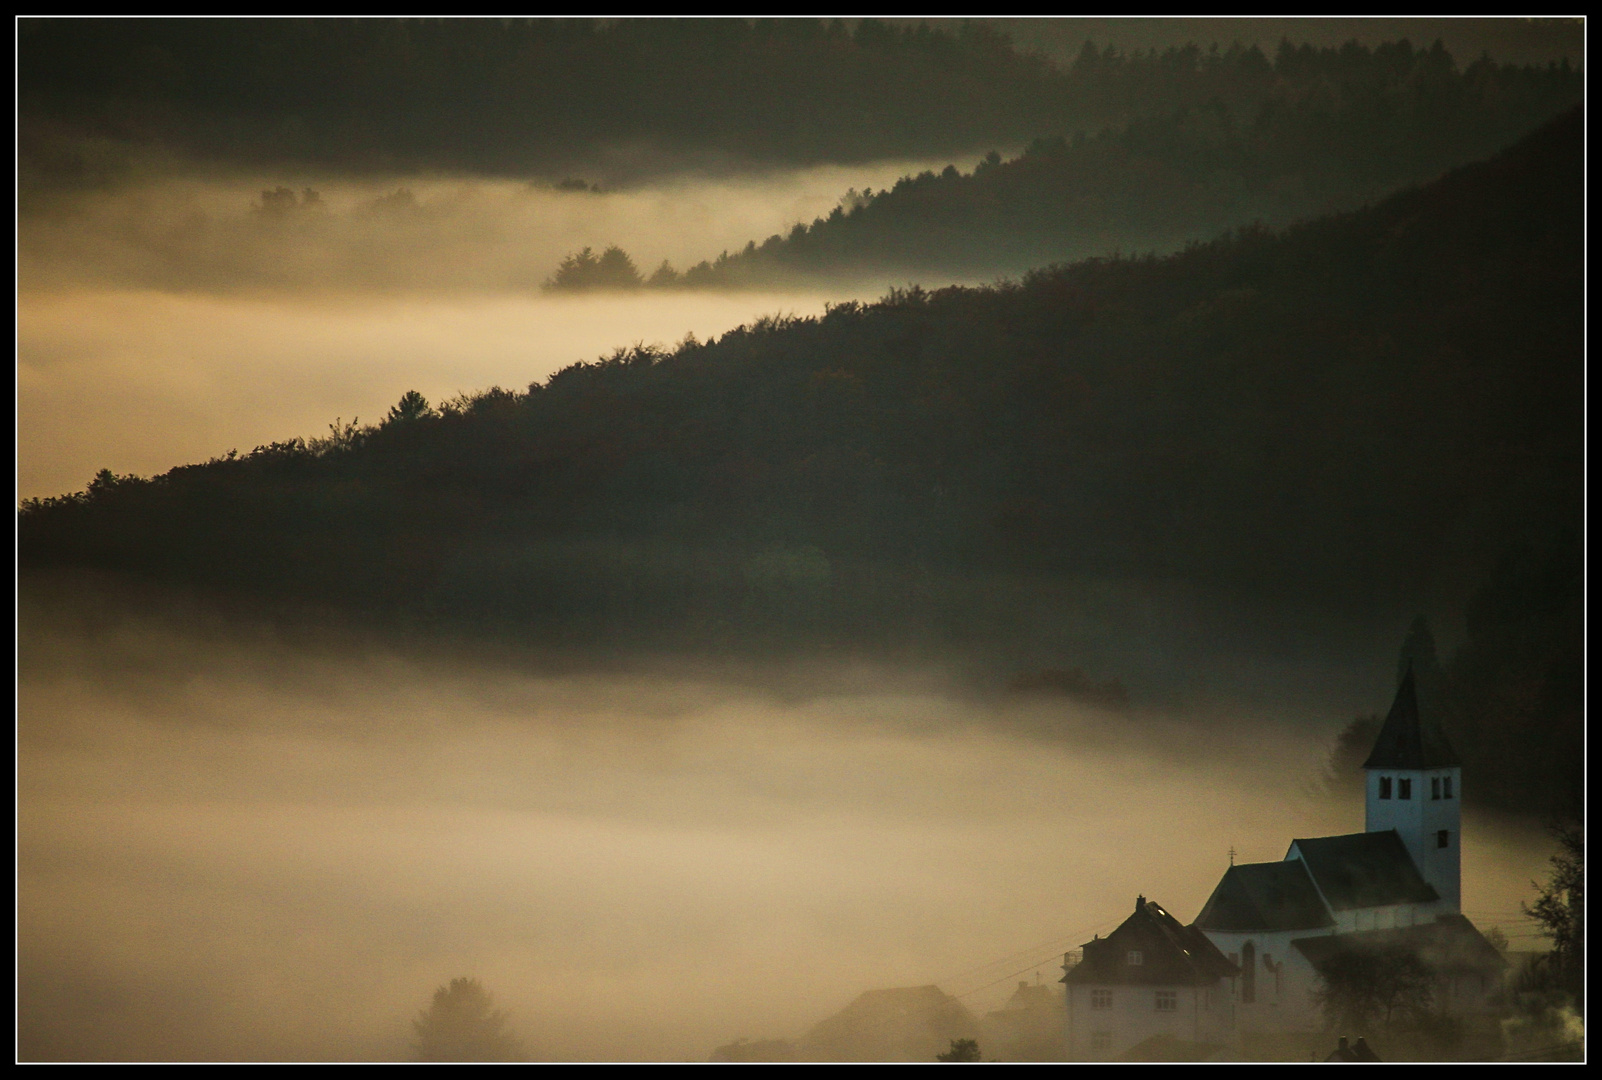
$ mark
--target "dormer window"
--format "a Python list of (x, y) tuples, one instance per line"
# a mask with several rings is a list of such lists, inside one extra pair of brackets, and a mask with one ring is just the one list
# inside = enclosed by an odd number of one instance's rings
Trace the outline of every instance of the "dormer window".
[(1411, 800), (1411, 778), (1398, 778), (1397, 785), (1398, 788), (1397, 795), (1398, 800)]
[(1442, 780), (1443, 794), (1443, 798), (1448, 799), (1453, 799), (1453, 779), (1451, 775), (1447, 775)]
[(1127, 952), (1126, 959), (1127, 966), (1139, 966), (1143, 965), (1143, 952), (1139, 950), (1132, 950)]
[(1388, 800), (1392, 798), (1392, 778), (1387, 776), (1383, 776), (1379, 778), (1379, 789), (1378, 798), (1384, 800)]

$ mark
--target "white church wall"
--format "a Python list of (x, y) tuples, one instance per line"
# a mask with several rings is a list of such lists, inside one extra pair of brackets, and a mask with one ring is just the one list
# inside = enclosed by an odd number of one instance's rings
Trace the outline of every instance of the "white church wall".
[(1245, 971), (1230, 983), (1235, 1009), (1235, 1026), (1242, 1033), (1312, 1030), (1319, 1025), (1319, 1017), (1310, 997), (1316, 981), (1316, 973), (1304, 956), (1291, 945), (1292, 940), (1316, 935), (1327, 931), (1290, 931), (1233, 933), (1206, 931), (1206, 935), (1220, 951), (1244, 968), (1249, 956), (1253, 968), (1250, 995)]

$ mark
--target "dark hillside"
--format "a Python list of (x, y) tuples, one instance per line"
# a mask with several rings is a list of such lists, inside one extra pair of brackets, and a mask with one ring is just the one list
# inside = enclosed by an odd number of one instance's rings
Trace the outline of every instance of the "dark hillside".
[(1198, 97), (1095, 134), (1040, 139), (1013, 161), (993, 155), (967, 175), (954, 168), (905, 177), (889, 190), (849, 194), (832, 214), (690, 268), (679, 278), (664, 272), (652, 284), (700, 287), (761, 286), (839, 276), (998, 276), (1053, 262), (1123, 251), (1171, 251), (1249, 222), (1282, 227), (1298, 220), (1350, 209), (1504, 149), (1577, 102), (1582, 89), (1576, 72), (1498, 66), (1482, 59), (1460, 70), (1443, 50), (1412, 50), (1405, 42), (1372, 50), (1355, 46), (1319, 52), (1284, 47), (1258, 94)]
[(712, 641), (1015, 633), (994, 585), (1098, 574), (1192, 582), (1246, 597), (1351, 610), (1404, 610), (1449, 593), (1460, 599), (1512, 544), (1543, 541), (1579, 519), (1581, 473), (1581, 116), (1576, 110), (1503, 155), (1362, 211), (1275, 233), (1248, 231), (1164, 259), (1096, 260), (1035, 273), (1020, 285), (894, 293), (875, 305), (841, 304), (820, 319), (768, 320), (666, 353), (635, 349), (567, 369), (525, 392), (494, 390), (436, 409), (408, 398), (381, 427), (287, 442), (142, 480), (101, 475), (86, 493), (25, 505), (19, 531), (23, 568), (93, 568), (175, 583), (582, 640), (690, 632)]

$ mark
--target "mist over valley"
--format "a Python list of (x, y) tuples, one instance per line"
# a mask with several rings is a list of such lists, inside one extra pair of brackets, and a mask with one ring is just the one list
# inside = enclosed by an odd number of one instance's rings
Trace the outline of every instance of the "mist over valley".
[[(1583, 1056), (1584, 582), (1583, 22), (1577, 20), (25, 19), (18, 28), (18, 1058), (24, 1060), (581, 1060), (1019, 1059), (1306, 1060), (1348, 1032), (1396, 1059)], [(1392, 772), (1409, 766), (1442, 824), (1396, 827), (1411, 886), (1359, 917), (1319, 892), (1321, 953), (1376, 947), (1413, 978), (1382, 1008), (1284, 939), (1247, 949), (1198, 922), (1230, 882), (1283, 877), (1293, 839), (1366, 844), (1390, 827)], [(1086, 982), (1144, 924), (1211, 955), (1208, 982), (1138, 998), (1156, 1023), (1074, 1013), (1074, 969), (1085, 1008), (1151, 991), (1140, 972)], [(1449, 971), (1384, 943), (1451, 932), (1479, 966)], [(1194, 1031), (1156, 1036), (1176, 993), (1189, 996)]]

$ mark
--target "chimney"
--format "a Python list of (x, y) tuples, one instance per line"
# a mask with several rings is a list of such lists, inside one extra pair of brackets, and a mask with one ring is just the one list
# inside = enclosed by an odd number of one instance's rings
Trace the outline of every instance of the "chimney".
[(1345, 1036), (1340, 1036), (1338, 1042), (1337, 1052), (1345, 1052), (1348, 1048), (1348, 1038)]

